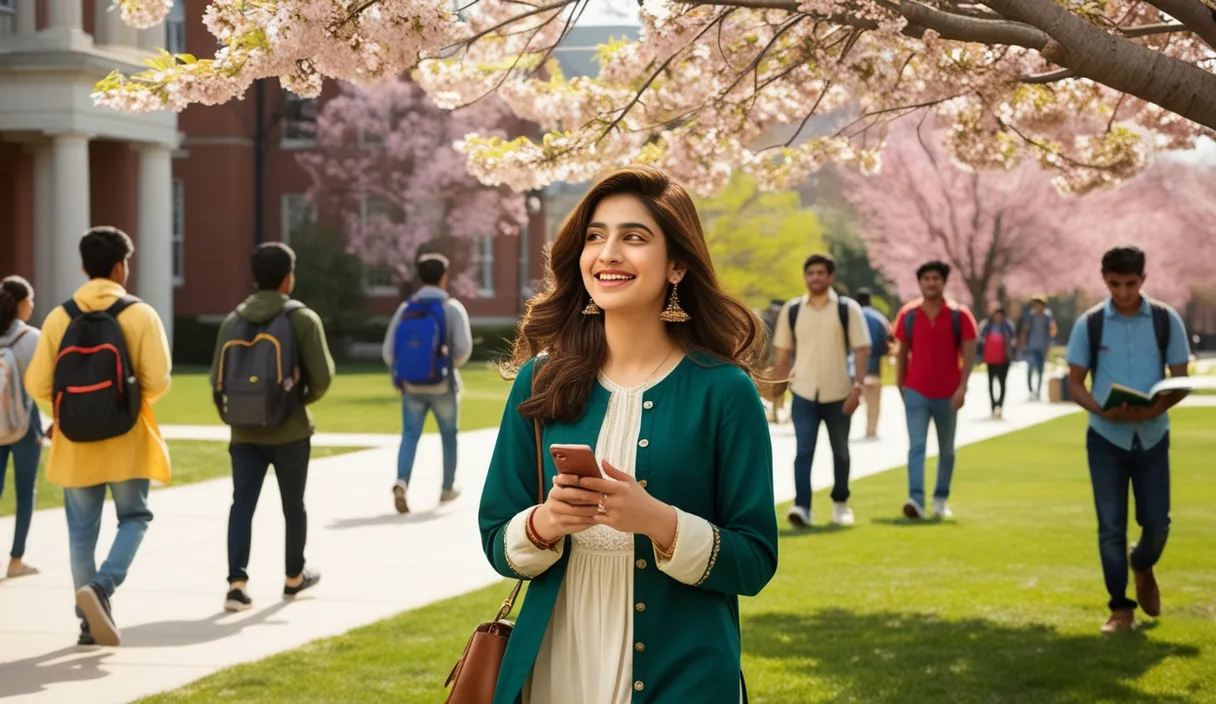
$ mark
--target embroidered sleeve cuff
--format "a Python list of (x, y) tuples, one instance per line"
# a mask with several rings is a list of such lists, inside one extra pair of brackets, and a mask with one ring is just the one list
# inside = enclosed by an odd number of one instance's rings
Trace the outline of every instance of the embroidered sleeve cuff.
[(564, 540), (559, 541), (554, 550), (539, 550), (529, 539), (527, 533), (527, 523), (529, 515), (534, 507), (529, 507), (512, 517), (504, 534), (505, 548), (504, 552), (509, 567), (522, 577), (530, 579), (543, 573), (561, 558), (564, 550)]
[(677, 536), (669, 561), (656, 553), (656, 563), (660, 570), (677, 580), (686, 584), (695, 585), (702, 581), (707, 573), (715, 549), (717, 529), (709, 522), (702, 518), (688, 513), (677, 508)]

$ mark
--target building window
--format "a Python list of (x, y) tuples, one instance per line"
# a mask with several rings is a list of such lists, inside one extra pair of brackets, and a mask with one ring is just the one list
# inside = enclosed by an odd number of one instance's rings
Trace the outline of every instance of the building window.
[(493, 271), (494, 267), (494, 248), (495, 238), (491, 235), (485, 235), (477, 239), (473, 256), (473, 265), (475, 269), (478, 297), (493, 297), (495, 292)]
[(0, 36), (11, 34), (15, 32), (15, 0), (0, 0)]
[(185, 195), (184, 182), (180, 179), (174, 179), (172, 183), (172, 222), (171, 237), (172, 259), (172, 278), (175, 286), (181, 286), (184, 282), (184, 271)]
[(294, 193), (283, 195), (281, 201), (281, 242), (290, 243), (293, 233), (303, 226), (316, 223), (317, 219), (317, 212), (316, 205), (305, 194)]
[[(365, 232), (370, 228), (390, 226), (395, 222), (401, 222), (397, 206), (382, 197), (374, 196), (363, 196), (360, 200), (360, 226)], [(399, 294), (395, 271), (389, 265), (374, 265), (364, 260), (364, 293), (369, 296), (394, 297)]]
[(310, 147), (315, 145), (316, 122), (318, 111), (317, 100), (309, 98), (302, 98), (292, 92), (283, 90), (283, 108), (281, 146), (288, 147)]
[(186, 52), (186, 18), (184, 0), (174, 0), (173, 5), (165, 20), (164, 25), (166, 34), (165, 39), (165, 47), (168, 52), (176, 54)]

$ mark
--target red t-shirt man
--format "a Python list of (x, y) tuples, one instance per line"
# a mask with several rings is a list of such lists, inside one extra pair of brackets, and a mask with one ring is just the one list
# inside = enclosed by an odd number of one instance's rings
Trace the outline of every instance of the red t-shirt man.
[[(961, 342), (977, 339), (977, 324), (972, 314), (966, 306), (949, 300), (935, 319), (931, 321), (921, 307), (921, 300), (916, 300), (904, 306), (900, 311), (892, 328), (896, 339), (903, 345), (908, 345), (906, 315), (913, 315), (912, 343), (909, 349), (909, 359), (904, 385), (928, 399), (940, 399), (952, 397), (962, 382), (962, 355)], [(956, 345), (952, 317), (952, 310), (960, 311), (960, 344)]]

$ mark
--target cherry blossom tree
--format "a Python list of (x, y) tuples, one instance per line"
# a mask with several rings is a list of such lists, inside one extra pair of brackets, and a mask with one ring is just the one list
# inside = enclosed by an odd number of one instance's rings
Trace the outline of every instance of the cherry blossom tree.
[[(1080, 191), (1127, 178), (1142, 168), (1152, 149), (1190, 147), (1198, 135), (1216, 131), (1216, 0), (643, 0), (640, 11), (641, 37), (601, 47), (599, 76), (565, 78), (550, 59), (556, 46), (592, 0), (471, 0), (465, 4), (448, 0), (211, 0), (203, 21), (221, 45), (213, 58), (161, 55), (140, 75), (113, 74), (96, 86), (96, 101), (126, 110), (181, 109), (191, 103), (213, 104), (236, 98), (259, 77), (276, 76), (302, 96), (316, 95), (327, 77), (367, 84), (411, 69), (438, 105), (451, 109), (495, 92), (520, 116), (544, 128), (540, 140), (473, 132), (460, 145), (478, 179), (523, 190), (558, 180), (583, 181), (612, 163), (639, 162), (659, 165), (702, 194), (721, 189), (734, 167), (749, 172), (766, 188), (786, 188), (829, 160), (876, 167), (888, 120), (912, 112), (931, 112), (943, 122), (952, 156), (972, 166), (1010, 168), (1029, 158), (1057, 172), (1059, 187)], [(167, 0), (120, 0), (123, 17), (140, 27), (164, 17)]]
[(1037, 292), (1069, 292), (1076, 288), (1078, 259), (1091, 249), (1100, 229), (1078, 230), (1070, 227), (1073, 211), (1084, 199), (1064, 198), (1051, 183), (1051, 177), (1035, 164), (1024, 163), (1010, 171), (962, 169), (951, 162), (931, 121), (904, 120), (893, 125), (879, 174), (868, 176), (854, 174), (846, 177), (852, 187), (849, 196), (860, 216), (860, 234), (875, 262), (905, 300), (920, 296), (915, 270), (925, 262), (937, 258), (952, 265), (949, 292), (983, 316), (1000, 289), (1012, 296), (1028, 296)]
[[(309, 198), (340, 213), (347, 246), (370, 266), (388, 268), (399, 285), (412, 279), (414, 263), (422, 246), (440, 241), (455, 265), (467, 261), (471, 246), (478, 236), (516, 235), (527, 223), (524, 196), (502, 187), (484, 186), (464, 169), (464, 159), (451, 144), (469, 131), (491, 132), (505, 137), (521, 132), (522, 124), (501, 101), (488, 100), (451, 112), (438, 108), (417, 85), (407, 80), (391, 79), (367, 88), (343, 84), (340, 94), (325, 102), (316, 122), (316, 150), (302, 153), (297, 159), (313, 178)], [(458, 292), (471, 296), (475, 289), (470, 273), (457, 267), (452, 283)]]

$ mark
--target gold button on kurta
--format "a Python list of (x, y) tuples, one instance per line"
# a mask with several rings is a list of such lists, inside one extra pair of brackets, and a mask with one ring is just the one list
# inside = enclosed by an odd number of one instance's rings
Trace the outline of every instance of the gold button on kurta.
[(638, 559), (635, 564), (638, 569), (645, 569), (647, 565), (646, 561), (643, 559)]
[(635, 681), (634, 686), (635, 691), (643, 691), (644, 687), (644, 683), (641, 681)]
[(644, 612), (647, 606), (643, 603), (637, 603), (635, 607), (636, 611), (640, 612)]

